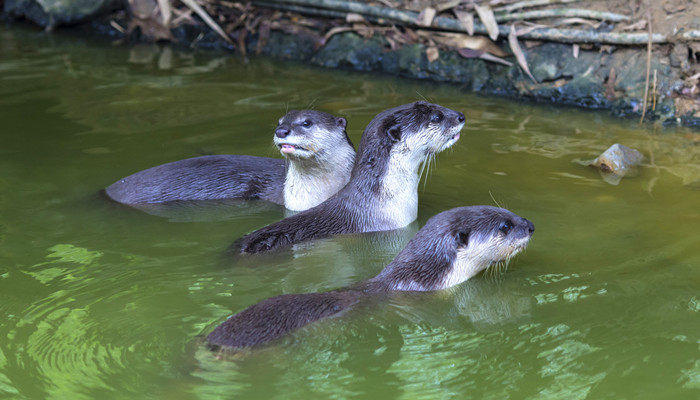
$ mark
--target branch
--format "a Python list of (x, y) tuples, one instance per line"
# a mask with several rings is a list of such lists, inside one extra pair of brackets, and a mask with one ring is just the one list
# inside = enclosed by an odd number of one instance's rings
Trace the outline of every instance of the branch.
[(627, 21), (631, 19), (623, 15), (607, 12), (599, 12), (591, 10), (581, 9), (550, 9), (548, 10), (541, 10), (517, 13), (505, 14), (496, 14), (496, 21), (501, 22), (521, 20), (537, 19), (557, 17), (564, 17), (583, 18), (609, 21), (614, 22)]
[[(652, 43), (669, 43), (673, 38), (660, 33), (654, 33), (650, 35), (646, 33), (626, 33), (587, 31), (568, 29), (544, 28), (535, 28), (517, 36), (522, 39), (539, 40), (568, 43), (588, 43), (630, 45), (642, 45), (651, 40)], [(318, 10), (314, 8), (304, 8), (306, 14), (326, 13), (330, 10), (361, 14), (383, 24), (400, 23), (407, 26), (417, 27), (418, 12), (397, 10), (391, 8), (372, 6), (357, 2), (340, 0), (282, 0), (284, 3), (323, 8), (327, 10)], [(466, 33), (466, 30), (457, 19), (445, 17), (436, 17), (433, 21), (431, 28), (449, 31)], [(700, 39), (700, 31), (692, 31), (681, 34), (684, 39)], [(474, 33), (483, 34), (488, 34), (484, 24), (474, 23)], [(499, 36), (507, 37), (512, 29), (508, 26), (499, 26)], [(276, 8), (278, 4), (265, 3), (266, 7)], [(253, 0), (253, 4), (259, 3)]]
[(506, 13), (515, 10), (519, 9), (536, 7), (545, 5), (565, 3), (571, 3), (579, 0), (526, 0), (501, 7), (499, 7), (494, 9), (494, 12), (501, 13)]

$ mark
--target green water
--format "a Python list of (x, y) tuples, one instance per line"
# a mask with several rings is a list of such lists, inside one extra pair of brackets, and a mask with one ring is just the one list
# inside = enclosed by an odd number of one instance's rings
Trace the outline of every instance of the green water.
[[(273, 61), (197, 53), (180, 53), (156, 47), (86, 42), (84, 37), (0, 28), (0, 397), (36, 399), (209, 398), (299, 399), (316, 398), (633, 399), (700, 398), (700, 136), (693, 131), (639, 125), (597, 113), (522, 104), (463, 92), (457, 87), (309, 68)], [(257, 203), (211, 204), (159, 216), (109, 203), (97, 191), (124, 176), (153, 165), (203, 154), (242, 154), (278, 156), (270, 141), (277, 119), (290, 108), (312, 107), (347, 117), (351, 139), (358, 144), (364, 126), (381, 110), (422, 98), (465, 112), (468, 120), (459, 143), (439, 157), (421, 187), (418, 225), (442, 210), (471, 204), (500, 204), (536, 223), (536, 233), (527, 251), (515, 259), (504, 274), (481, 276), (443, 293), (405, 294), (354, 311), (344, 317), (311, 326), (264, 349), (221, 361), (197, 341), (232, 313), (272, 295), (333, 289), (375, 276), (418, 226), (394, 235), (361, 235), (325, 240), (281, 254), (240, 261), (225, 257), (224, 250), (235, 238), (284, 216), (282, 207)], [(597, 171), (581, 165), (618, 141), (647, 154), (646, 166), (616, 186), (604, 182)]]

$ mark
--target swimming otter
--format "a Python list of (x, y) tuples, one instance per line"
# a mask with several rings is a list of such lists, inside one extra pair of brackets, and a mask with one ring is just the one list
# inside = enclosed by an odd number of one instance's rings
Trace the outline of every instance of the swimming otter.
[(230, 317), (207, 336), (207, 341), (212, 348), (238, 348), (251, 347), (270, 341), (310, 323), (325, 318), (339, 315), (363, 300), (375, 295), (387, 294), (397, 291), (431, 291), (445, 289), (459, 284), (497, 263), (506, 262), (513, 256), (526, 247), (534, 231), (533, 223), (505, 209), (488, 206), (473, 206), (452, 209), (432, 217), (383, 271), (375, 277), (351, 287), (320, 293), (281, 295), (264, 300)]
[(417, 218), (418, 189), (418, 168), (427, 159), (451, 146), (459, 139), (461, 130), (465, 122), (465, 114), (434, 104), (420, 101), (403, 105), (381, 112), (367, 126), (362, 137), (356, 160), (349, 183), (341, 190), (320, 205), (262, 228), (244, 237), (233, 244), (232, 248), (245, 253), (256, 253), (312, 239), (338, 234), (391, 230), (406, 226)]
[(217, 155), (197, 157), (168, 163), (138, 172), (114, 183), (106, 189), (106, 194), (115, 201), (126, 204), (160, 203), (181, 200), (212, 200), (233, 198), (260, 199), (283, 205), (290, 210), (299, 211), (318, 205), (343, 187), (348, 182), (354, 161), (355, 150), (346, 132), (347, 121), (341, 117), (335, 117), (324, 112), (312, 110), (292, 110), (281, 118), (275, 132), (274, 142), (287, 160), (240, 155)]

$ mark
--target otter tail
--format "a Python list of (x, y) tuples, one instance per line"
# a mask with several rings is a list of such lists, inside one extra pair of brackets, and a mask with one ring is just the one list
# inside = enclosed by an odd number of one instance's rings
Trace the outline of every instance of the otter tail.
[(347, 310), (357, 303), (362, 295), (361, 291), (346, 290), (318, 293), (280, 295), (264, 300), (230, 317), (211, 332), (207, 337), (207, 341), (212, 348), (242, 348), (256, 346), (275, 339), (281, 336), (318, 320), (338, 315)]

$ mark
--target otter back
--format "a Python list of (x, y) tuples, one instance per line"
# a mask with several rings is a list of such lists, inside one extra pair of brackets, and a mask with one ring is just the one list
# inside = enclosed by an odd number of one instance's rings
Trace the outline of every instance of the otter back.
[(126, 204), (160, 203), (178, 200), (200, 200), (233, 198), (260, 199), (283, 204), (283, 187), (280, 183), (285, 180), (286, 160), (242, 155), (213, 155), (191, 158), (164, 164), (133, 174), (114, 183), (105, 190), (106, 194), (115, 201)]

